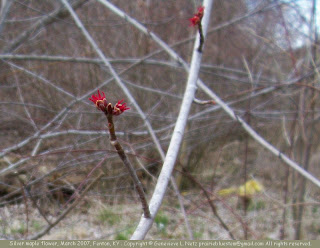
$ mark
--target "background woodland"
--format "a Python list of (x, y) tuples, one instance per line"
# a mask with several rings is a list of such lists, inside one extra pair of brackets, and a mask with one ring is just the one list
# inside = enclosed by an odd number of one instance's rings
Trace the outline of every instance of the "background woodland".
[[(2, 2), (0, 17), (0, 229), (0, 239), (129, 239), (139, 221), (142, 211), (130, 177), (110, 142), (105, 118), (88, 99), (98, 89), (105, 91), (107, 100), (114, 103), (123, 98), (131, 109), (114, 119), (118, 137), (144, 186), (148, 199), (152, 194), (163, 162), (143, 119), (76, 24), (60, 0), (8, 0)], [(227, 113), (198, 87), (191, 109), (183, 140), (173, 173), (178, 189), (169, 185), (163, 204), (147, 239), (320, 239), (320, 215), (319, 188), (262, 146), (236, 121), (230, 118)], [(263, 138), (316, 178), (320, 179), (319, 130), (319, 48), (316, 17), (317, 1), (245, 0), (214, 0), (203, 53), (199, 78)], [(181, 63), (166, 51), (149, 35), (142, 32), (127, 20), (95, 0), (68, 1), (85, 27), (131, 94), (149, 122), (164, 152), (167, 151), (180, 108), (188, 76)], [(203, 2), (188, 0), (138, 0), (134, 1), (112, 0), (112, 4), (137, 21), (162, 40), (186, 62), (190, 63), (197, 29), (190, 26), (189, 19)], [(242, 185), (249, 180), (256, 180), (264, 186), (262, 191), (249, 197), (248, 202), (235, 193), (225, 196), (219, 195), (219, 190)], [(301, 4), (309, 6), (306, 11)], [(70, 207), (70, 213), (63, 212)]]

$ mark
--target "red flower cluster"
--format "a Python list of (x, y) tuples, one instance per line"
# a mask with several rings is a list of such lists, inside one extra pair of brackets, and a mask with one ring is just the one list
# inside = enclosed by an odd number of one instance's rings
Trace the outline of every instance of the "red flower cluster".
[(103, 94), (101, 95), (99, 90), (98, 89), (98, 94), (94, 95), (93, 94), (89, 100), (91, 101), (95, 104), (97, 108), (107, 114), (115, 115), (116, 116), (122, 114), (122, 113), (130, 108), (127, 107), (125, 102), (122, 102), (125, 100), (121, 100), (114, 106), (110, 103), (107, 102), (104, 92), (100, 92)]
[(104, 92), (102, 92), (102, 97), (101, 95), (99, 90), (98, 89), (98, 94), (96, 95), (92, 95), (91, 98), (88, 99), (93, 102), (99, 110), (104, 111), (104, 110), (107, 106), (107, 104), (106, 97)]
[(113, 108), (112, 114), (115, 115), (119, 115), (130, 108), (127, 107), (125, 102), (122, 101), (124, 101), (123, 99), (119, 101), (118, 102)]
[(195, 13), (193, 17), (189, 19), (191, 23), (191, 26), (195, 26), (200, 24), (203, 16), (204, 14), (204, 6), (200, 6), (199, 8), (198, 6), (198, 11), (199, 12)]

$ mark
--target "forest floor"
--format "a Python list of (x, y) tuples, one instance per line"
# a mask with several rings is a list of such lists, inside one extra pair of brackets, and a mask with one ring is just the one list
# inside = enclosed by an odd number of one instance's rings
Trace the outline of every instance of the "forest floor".
[[(288, 202), (285, 206), (283, 202), (284, 197), (283, 182), (286, 177), (285, 171), (286, 167), (281, 167), (274, 156), (267, 153), (253, 145), (249, 147), (251, 151), (248, 155), (248, 180), (253, 177), (259, 180), (264, 186), (264, 190), (254, 196), (246, 212), (242, 209), (238, 196), (232, 195), (217, 200), (211, 195), (213, 203), (217, 210), (218, 214), (236, 239), (244, 239), (247, 231), (247, 239), (280, 239), (281, 230), (284, 225), (285, 239), (294, 240), (294, 220), (292, 212), (293, 208), (291, 204), (295, 191), (291, 190), (288, 196)], [(130, 181), (120, 181), (120, 191), (114, 192), (110, 189), (115, 182), (109, 181), (109, 185), (103, 187), (104, 189), (92, 189), (84, 198), (66, 217), (41, 239), (52, 240), (58, 240), (71, 239), (75, 240), (90, 239), (105, 239), (109, 240), (122, 239), (130, 239), (142, 214), (140, 203), (135, 196), (130, 185)], [(217, 183), (211, 190), (216, 194), (220, 189), (238, 185), (243, 181), (242, 157), (241, 144), (237, 142), (227, 144), (221, 151), (207, 151), (208, 157), (203, 157), (203, 162), (199, 168), (193, 165), (193, 174), (206, 189), (210, 189), (210, 181), (214, 177)], [(231, 239), (230, 235), (213, 212), (206, 198), (199, 188), (189, 182), (189, 185), (185, 186), (180, 182), (180, 187), (187, 187), (181, 191), (187, 216), (195, 240), (218, 240)], [(14, 204), (8, 204), (0, 208), (0, 239), (24, 239), (42, 231), (48, 224), (28, 200), (27, 205), (22, 202)], [(170, 186), (164, 201), (149, 233), (146, 239), (190, 239), (178, 200)], [(303, 228), (303, 239), (320, 239), (320, 215), (319, 190), (309, 183), (305, 193)], [(53, 222), (60, 212), (66, 208), (66, 202), (59, 202), (55, 198), (51, 203), (49, 196), (39, 201), (40, 207), (46, 211), (49, 221)], [(217, 170), (212, 168), (213, 158), (220, 157)], [(148, 199), (150, 199), (154, 185), (148, 185)], [(285, 223), (283, 223), (283, 217), (284, 209), (286, 209)], [(129, 188), (124, 184), (129, 184)]]
[[(129, 239), (135, 228), (141, 215), (139, 202), (133, 203), (108, 205), (97, 199), (81, 203), (63, 220), (41, 239), (50, 240), (59, 240), (72, 239), (76, 240), (87, 239), (105, 239), (109, 240), (120, 239)], [(219, 214), (236, 239), (244, 239), (244, 227), (248, 226), (248, 239), (279, 239), (283, 211), (281, 204), (276, 202), (272, 192), (267, 191), (262, 193), (252, 201), (245, 217), (243, 210), (237, 209), (237, 197), (232, 197), (224, 200), (230, 210), (221, 202), (214, 202)], [(184, 198), (188, 218), (194, 239), (205, 240), (230, 239), (230, 235), (222, 226), (209, 208), (205, 198), (200, 194), (188, 192)], [(16, 239), (22, 239), (43, 229), (47, 224), (36, 210), (29, 206), (28, 213), (28, 221), (26, 217), (26, 209), (24, 204), (18, 204), (4, 207), (0, 209), (1, 215), (1, 238), (12, 237)], [(169, 201), (165, 201), (155, 220), (154, 224), (146, 239), (189, 239), (184, 219), (177, 200), (172, 195)], [(303, 232), (306, 239), (320, 239), (320, 205), (314, 205), (306, 209)], [(288, 210), (285, 227), (286, 239), (294, 239), (294, 234), (293, 224), (290, 207)]]

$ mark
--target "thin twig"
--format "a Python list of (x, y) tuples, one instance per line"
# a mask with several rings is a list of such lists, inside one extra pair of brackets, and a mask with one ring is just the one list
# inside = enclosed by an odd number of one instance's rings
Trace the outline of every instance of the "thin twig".
[[(228, 233), (231, 238), (231, 239), (235, 240), (236, 239), (230, 229), (224, 221), (219, 214), (215, 205), (214, 205), (212, 200), (209, 194), (206, 189), (202, 186), (202, 184), (197, 181), (187, 170), (186, 168), (181, 165), (182, 169), (182, 172), (180, 170), (180, 173), (182, 173), (188, 177), (189, 179), (201, 189), (207, 199), (213, 213), (219, 221), (221, 225)], [(179, 171), (178, 169), (177, 171)]]
[(83, 198), (90, 189), (101, 179), (104, 174), (102, 171), (90, 184), (86, 187), (78, 198), (66, 209), (62, 213), (52, 224), (47, 226), (45, 229), (38, 233), (30, 237), (27, 238), (30, 240), (34, 240), (38, 239), (42, 237), (46, 234), (53, 228), (62, 220), (63, 220), (70, 211), (74, 209)]
[(202, 26), (201, 22), (199, 22), (198, 27), (200, 41), (199, 43), (198, 52), (202, 53), (202, 51), (204, 43), (204, 37), (203, 33)]
[(111, 144), (115, 147), (119, 156), (128, 170), (129, 173), (134, 183), (136, 189), (140, 198), (145, 218), (151, 218), (151, 216), (146, 198), (141, 181), (139, 179), (132, 165), (128, 159), (121, 145), (118, 141), (116, 136), (115, 131), (113, 120), (113, 115), (111, 114), (106, 114), (108, 121), (108, 125), (110, 136), (110, 140)]
[[(244, 229), (244, 239), (248, 240), (248, 229), (246, 228), (248, 225), (247, 219), (248, 209), (250, 201), (250, 199), (247, 195), (247, 187), (244, 187), (244, 197), (239, 197), (243, 199), (244, 215), (246, 222), (246, 226)], [(245, 149), (244, 153), (245, 153), (243, 165), (244, 167), (243, 175), (244, 177), (244, 185), (247, 181), (248, 176), (247, 172), (248, 168), (248, 163), (249, 143), (249, 136), (246, 132), (245, 139)], [(245, 58), (243, 56), (243, 62), (248, 74), (248, 77), (251, 84), (251, 90), (254, 90), (254, 83), (250, 68)], [(251, 120), (250, 115), (251, 117), (251, 98), (250, 98), (247, 103), (247, 107), (246, 114), (247, 123), (250, 125)]]
[(29, 217), (28, 202), (25, 189), (25, 184), (23, 180), (19, 175), (18, 178), (18, 179), (20, 183), (21, 187), (22, 194), (24, 202), (25, 207), (26, 223), (26, 233), (23, 234), (28, 235), (29, 229)]
[(28, 185), (26, 185), (25, 189), (28, 197), (30, 198), (33, 205), (33, 207), (35, 207), (38, 211), (39, 213), (50, 226), (52, 224), (48, 218), (47, 217), (42, 208), (38, 207), (40, 206), (38, 205), (36, 200), (33, 196), (30, 191), (30, 186)]
[(215, 101), (213, 100), (200, 100), (196, 98), (194, 98), (193, 102), (200, 105), (208, 105), (206, 104), (211, 105), (215, 105)]
[(5, 0), (1, 1), (0, 20), (0, 35), (2, 32), (3, 28), (6, 18), (8, 14), (13, 1), (11, 0)]
[[(2, 50), (3, 53), (7, 53), (11, 52), (15, 50), (28, 39), (29, 39), (31, 35), (37, 32), (37, 31), (45, 26), (49, 25), (62, 18), (65, 18), (69, 16), (68, 11), (64, 8), (59, 8), (42, 18), (36, 22), (29, 28), (23, 32), (21, 33)], [(73, 8), (77, 9), (77, 8), (81, 7), (84, 3), (88, 1), (89, 0), (80, 0), (72, 3)]]
[(186, 227), (190, 241), (194, 239), (194, 236), (187, 216), (187, 212), (186, 212), (184, 207), (183, 198), (181, 194), (180, 193), (179, 189), (173, 176), (171, 176), (170, 182), (175, 192), (179, 202), (179, 203), (181, 207), (182, 205), (181, 210)]

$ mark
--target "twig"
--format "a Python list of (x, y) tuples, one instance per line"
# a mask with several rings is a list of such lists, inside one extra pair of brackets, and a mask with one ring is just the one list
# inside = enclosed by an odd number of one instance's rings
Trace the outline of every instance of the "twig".
[(4, 62), (8, 64), (12, 67), (22, 71), (27, 74), (32, 76), (38, 79), (51, 87), (52, 87), (56, 90), (72, 98), (73, 99), (77, 98), (72, 94), (68, 92), (62, 88), (49, 81), (49, 80), (35, 73), (20, 66), (14, 64), (10, 62), (4, 61)]
[(48, 218), (47, 217), (43, 210), (41, 209), (37, 203), (36, 199), (33, 196), (30, 191), (30, 186), (28, 185), (26, 185), (25, 189), (27, 193), (27, 195), (31, 200), (34, 208), (35, 207), (37, 209), (40, 214), (45, 220), (50, 226), (52, 224)]
[[(246, 223), (246, 227), (244, 229), (244, 239), (248, 240), (248, 231), (247, 227), (248, 225), (247, 218), (247, 214), (250, 201), (249, 202), (250, 198), (247, 197), (247, 187), (244, 187), (244, 197), (241, 198), (243, 199), (244, 215)], [(245, 136), (245, 149), (244, 153), (245, 153), (243, 164), (244, 162), (244, 169), (243, 173), (244, 179), (244, 185), (247, 181), (248, 174), (247, 176), (247, 174), (249, 145), (249, 136), (247, 133)], [(248, 74), (248, 77), (251, 84), (251, 90), (255, 89), (253, 88), (254, 84), (252, 75), (248, 64), (245, 58), (243, 56), (243, 62)], [(250, 126), (251, 119), (250, 117), (251, 115), (251, 98), (250, 98), (247, 103), (247, 108), (246, 112), (247, 122)]]
[(202, 51), (204, 43), (204, 37), (203, 33), (202, 26), (201, 22), (199, 22), (198, 27), (200, 41), (199, 43), (198, 52), (202, 53)]
[(171, 176), (170, 182), (175, 192), (179, 202), (180, 206), (184, 221), (186, 225), (186, 227), (190, 241), (191, 240), (195, 239), (190, 225), (188, 220), (187, 213), (185, 210), (183, 200), (182, 194), (181, 196), (179, 189), (173, 176)]
[(2, 1), (1, 2), (0, 19), (0, 33), (1, 35), (2, 31), (7, 15), (9, 12), (11, 5), (13, 1), (11, 0), (4, 0)]
[(27, 239), (31, 240), (35, 240), (40, 238), (44, 236), (46, 234), (53, 228), (63, 219), (64, 219), (67, 214), (76, 207), (86, 194), (94, 185), (96, 183), (101, 179), (104, 174), (104, 173), (101, 172), (98, 176), (98, 177), (93, 180), (83, 191), (79, 197), (62, 213), (52, 224), (47, 226), (45, 229), (38, 233), (32, 236), (27, 238)]
[(230, 237), (234, 240), (236, 239), (230, 229), (224, 221), (219, 215), (215, 205), (214, 205), (210, 196), (206, 189), (202, 186), (202, 184), (197, 181), (181, 164), (182, 170), (183, 171), (176, 170), (185, 175), (195, 184), (201, 189), (207, 199), (213, 213), (219, 221), (222, 227), (229, 233)]
[(206, 104), (211, 105), (215, 105), (215, 101), (213, 100), (200, 100), (196, 98), (194, 98), (193, 102), (200, 105), (208, 105)]
[(22, 178), (18, 175), (18, 179), (20, 183), (21, 187), (22, 194), (24, 202), (25, 207), (26, 221), (26, 233), (23, 233), (27, 235), (28, 235), (29, 229), (29, 218), (28, 203), (25, 189), (25, 187), (26, 189), (25, 184)]
[[(64, 8), (59, 8), (39, 20), (35, 23), (28, 29), (23, 32), (6, 46), (2, 51), (4, 53), (8, 53), (13, 51), (16, 49), (24, 42), (34, 33), (35, 33), (40, 29), (45, 26), (49, 25), (62, 18), (64, 18), (68, 16), (68, 11)], [(72, 4), (73, 8), (77, 9), (77, 8), (81, 7), (84, 3), (88, 1), (89, 0), (80, 0), (73, 3)]]
[[(140, 198), (144, 212), (145, 218), (151, 218), (149, 209), (145, 195), (143, 191), (142, 185), (135, 172), (135, 171), (128, 160), (119, 142), (117, 141), (114, 129), (113, 119), (112, 118), (112, 114), (107, 114), (107, 117), (109, 125), (109, 130), (111, 138), (111, 143), (116, 149), (120, 157), (125, 165), (129, 171), (131, 175)], [(91, 45), (95, 50), (104, 63), (108, 68), (116, 81), (126, 94), (132, 102), (135, 102), (134, 98), (128, 90), (121, 81), (119, 76), (108, 61), (96, 43), (85, 28), (75, 12), (66, 0), (60, 0), (68, 10), (73, 18), (75, 22), (84, 35)], [(142, 111), (138, 106), (137, 108)], [(160, 146), (160, 142), (158, 145)]]
[(135, 170), (128, 159), (121, 145), (118, 141), (116, 136), (115, 131), (113, 120), (113, 115), (111, 114), (106, 114), (108, 121), (108, 125), (110, 136), (110, 140), (111, 144), (115, 147), (119, 156), (128, 170), (131, 177), (134, 183), (136, 189), (140, 198), (140, 199), (144, 213), (145, 218), (151, 218), (151, 216), (146, 198), (141, 181), (139, 179), (136, 174)]

